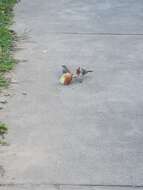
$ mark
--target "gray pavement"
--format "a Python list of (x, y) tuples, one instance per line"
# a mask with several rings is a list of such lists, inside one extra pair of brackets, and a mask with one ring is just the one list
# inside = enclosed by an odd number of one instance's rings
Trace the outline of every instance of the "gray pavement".
[[(142, 129), (143, 123), (143, 34), (143, 0), (137, 0), (37, 0), (22, 0), (15, 9), (16, 15), (14, 29), (21, 35), (25, 30), (28, 38), (18, 44), (21, 50), (16, 52), (16, 58), (28, 60), (18, 64), (13, 74), (13, 80), (17, 81), (12, 84), (10, 89), (11, 95), (4, 110), (0, 111), (2, 120), (7, 122), (10, 127), (9, 134), (7, 138), (10, 146), (0, 148), (0, 164), (5, 171), (5, 175), (0, 177), (1, 185), (0, 190), (53, 190), (57, 189), (64, 190), (124, 190), (143, 189), (143, 133)], [(80, 65), (95, 71), (87, 77), (82, 84), (73, 84), (69, 86), (61, 86), (58, 82), (58, 77), (60, 76), (62, 63), (68, 65), (72, 70)]]

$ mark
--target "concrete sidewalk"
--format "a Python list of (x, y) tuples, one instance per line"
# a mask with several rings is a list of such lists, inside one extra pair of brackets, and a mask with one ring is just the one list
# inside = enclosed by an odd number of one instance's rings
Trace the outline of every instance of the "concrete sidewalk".
[[(11, 85), (11, 91), (12, 95), (9, 99), (5, 109), (1, 112), (2, 120), (7, 122), (10, 127), (8, 138), (11, 146), (5, 147), (0, 147), (0, 165), (5, 170), (5, 175), (0, 177), (1, 190), (90, 190), (124, 190), (143, 189), (143, 132), (142, 128), (143, 124), (143, 52), (143, 0), (64, 0), (22, 0), (16, 8), (16, 22), (14, 26), (15, 30), (21, 35), (25, 30), (29, 38), (19, 44), (21, 50), (16, 53), (16, 57), (20, 59), (25, 59), (28, 61), (18, 64), (14, 73), (17, 83)], [(60, 76), (62, 63), (68, 65), (71, 69), (75, 69), (80, 65), (86, 68), (93, 69), (94, 73), (90, 74), (82, 84), (73, 84), (69, 86), (61, 86), (58, 82), (58, 77)]]

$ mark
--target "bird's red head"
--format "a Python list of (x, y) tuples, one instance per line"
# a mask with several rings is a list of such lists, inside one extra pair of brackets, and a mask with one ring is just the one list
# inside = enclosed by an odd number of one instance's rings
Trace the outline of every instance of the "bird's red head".
[(76, 74), (79, 75), (80, 75), (80, 71), (81, 73), (80, 68), (79, 66), (76, 70)]

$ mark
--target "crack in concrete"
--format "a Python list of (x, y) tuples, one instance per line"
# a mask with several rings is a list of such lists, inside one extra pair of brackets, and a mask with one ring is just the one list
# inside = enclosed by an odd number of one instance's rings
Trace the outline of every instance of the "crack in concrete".
[(116, 188), (114, 187), (119, 188), (143, 188), (143, 185), (139, 185), (123, 184), (124, 185), (118, 184), (72, 184), (56, 183), (46, 183), (42, 182), (44, 183), (6, 183), (0, 184), (0, 187), (7, 187), (22, 186), (28, 186), (26, 185), (35, 186), (43, 186), (41, 185), (48, 186), (52, 186), (56, 188), (57, 189), (61, 189), (59, 188), (67, 186), (74, 187), (107, 187)]
[(5, 171), (4, 167), (0, 165), (0, 176), (3, 177), (4, 177), (5, 173)]
[(114, 33), (110, 32), (112, 33), (108, 32), (110, 33), (105, 32), (104, 34), (104, 32), (102, 33), (103, 32), (98, 33), (94, 32), (96, 33), (92, 32), (66, 32), (62, 31), (64, 32), (46, 32), (46, 34), (54, 34), (52, 35), (56, 34), (59, 35), (57, 34), (70, 35), (90, 35), (105, 36), (143, 36), (143, 33)]

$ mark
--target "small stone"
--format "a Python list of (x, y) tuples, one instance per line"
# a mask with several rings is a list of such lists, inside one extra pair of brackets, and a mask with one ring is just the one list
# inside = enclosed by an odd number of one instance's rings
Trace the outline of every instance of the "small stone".
[(13, 79), (12, 81), (11, 79), (11, 83), (14, 84), (18, 84), (18, 82), (17, 81)]
[(47, 50), (43, 50), (43, 53), (47, 53), (49, 51)]
[(3, 104), (5, 104), (9, 102), (6, 100), (0, 100), (0, 103)]
[(23, 92), (22, 95), (27, 95), (27, 93), (25, 92)]
[(6, 96), (6, 97), (11, 95), (8, 93), (3, 95)]

